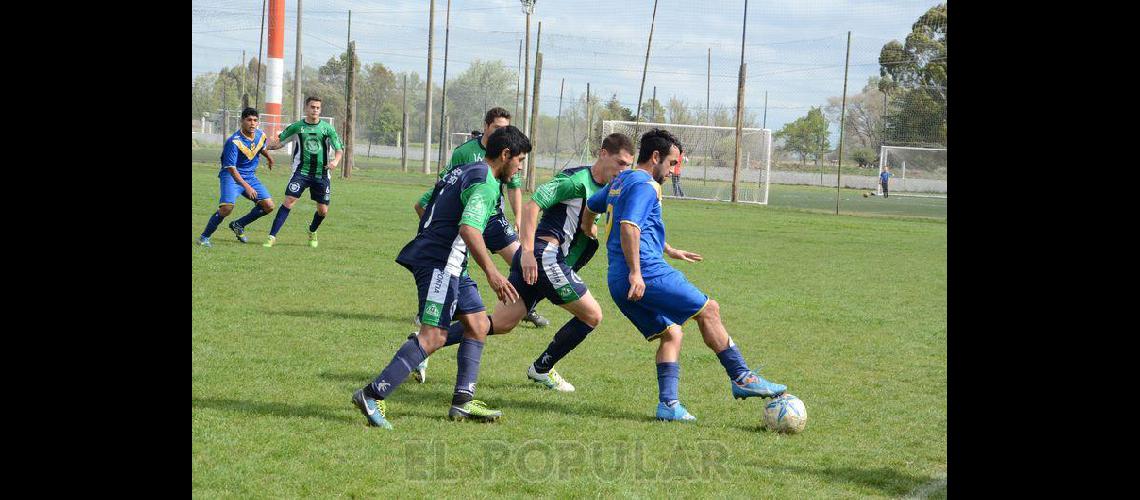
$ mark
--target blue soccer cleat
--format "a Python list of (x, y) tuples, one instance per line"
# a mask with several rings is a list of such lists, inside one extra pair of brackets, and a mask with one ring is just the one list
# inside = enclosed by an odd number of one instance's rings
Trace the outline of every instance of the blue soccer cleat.
[(352, 403), (366, 416), (369, 426), (381, 427), (391, 431), (394, 427), (385, 419), (386, 407), (385, 401), (371, 398), (365, 395), (363, 389), (359, 389), (353, 394)]
[(673, 401), (671, 405), (663, 402), (659, 402), (656, 412), (656, 416), (657, 420), (666, 421), (697, 421), (696, 417), (689, 413), (683, 405), (678, 401)]
[(210, 241), (209, 237), (202, 236), (200, 236), (196, 243), (202, 246), (208, 248), (212, 247), (212, 243)]
[(754, 372), (749, 371), (736, 381), (730, 382), (733, 397), (737, 399), (745, 399), (749, 397), (777, 397), (784, 393), (787, 389), (786, 385), (773, 383), (764, 379)]

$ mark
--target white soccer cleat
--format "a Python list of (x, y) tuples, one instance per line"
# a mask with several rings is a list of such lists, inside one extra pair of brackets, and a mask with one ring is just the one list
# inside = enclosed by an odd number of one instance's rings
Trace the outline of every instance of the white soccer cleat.
[(549, 373), (543, 374), (537, 372), (533, 364), (528, 367), (527, 377), (533, 381), (544, 386), (544, 387), (562, 392), (575, 392), (575, 387), (564, 379), (556, 370), (551, 369)]

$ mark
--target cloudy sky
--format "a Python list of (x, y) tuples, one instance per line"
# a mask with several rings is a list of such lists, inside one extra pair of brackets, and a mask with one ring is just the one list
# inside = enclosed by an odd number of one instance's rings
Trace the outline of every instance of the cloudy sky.
[[(853, 1), (813, 0), (791, 1), (749, 0), (744, 53), (748, 75), (744, 103), (762, 119), (767, 91), (767, 128), (776, 129), (807, 112), (810, 107), (825, 105), (828, 97), (842, 95), (847, 32), (852, 31), (849, 94), (857, 92), (878, 70), (877, 58), (882, 45), (893, 39), (903, 41), (915, 19), (939, 2), (933, 0)], [(614, 93), (625, 106), (635, 110), (654, 4), (653, 0), (538, 0), (532, 16), (532, 67), (539, 20), (542, 24), (541, 45), (544, 61), (539, 110), (553, 115), (557, 110), (560, 80), (565, 79), (565, 99), (580, 98), (588, 81), (592, 92), (607, 98)], [(650, 99), (654, 85), (662, 103), (675, 96), (700, 109), (705, 105), (709, 49), (711, 53), (711, 103), (735, 106), (744, 12), (744, 0), (659, 0), (643, 100)], [(352, 34), (363, 64), (381, 62), (392, 70), (426, 73), (429, 0), (398, 0), (390, 1), (302, 0), (302, 55), (305, 66), (317, 67), (347, 47), (348, 10), (352, 10)], [(473, 60), (501, 60), (511, 68), (519, 65), (519, 41), (524, 38), (525, 18), (518, 0), (452, 0), (447, 73), (450, 79), (465, 70)], [(192, 77), (240, 64), (244, 48), (248, 60), (258, 52), (262, 0), (193, 0), (192, 5)], [(436, 0), (433, 83), (441, 81), (444, 69), (444, 43), (447, 0)], [(285, 64), (291, 73), (295, 58), (296, 0), (286, 1)]]

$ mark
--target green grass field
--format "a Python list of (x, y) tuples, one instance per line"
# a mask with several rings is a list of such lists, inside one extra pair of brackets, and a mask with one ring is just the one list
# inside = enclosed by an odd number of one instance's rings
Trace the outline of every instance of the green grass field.
[[(456, 369), (454, 347), (433, 355), (425, 385), (410, 378), (388, 401), (394, 433), (368, 427), (350, 401), (352, 392), (376, 376), (411, 330), (416, 304), (414, 281), (393, 258), (416, 230), (411, 204), (431, 182), (428, 176), (402, 173), (381, 161), (358, 170), (350, 181), (334, 179), (330, 216), (322, 225), (319, 249), (308, 248), (305, 235), (315, 205), (303, 197), (270, 250), (261, 247), (273, 216), (256, 221), (248, 230), (252, 244), (240, 245), (224, 225), (215, 233), (213, 249), (192, 245), (192, 485), (194, 497), (405, 496), (469, 497), (475, 495), (545, 496), (899, 497), (917, 491), (944, 497), (947, 459), (947, 231), (944, 218), (846, 217), (813, 212), (814, 207), (741, 206), (724, 203), (666, 200), (664, 213), (671, 245), (703, 254), (704, 263), (673, 262), (692, 282), (721, 303), (725, 324), (751, 366), (804, 400), (811, 418), (803, 434), (788, 436), (759, 431), (762, 401), (731, 399), (725, 373), (691, 321), (681, 360), (680, 397), (699, 420), (693, 424), (654, 422), (657, 388), (653, 358), (656, 345), (647, 343), (616, 309), (606, 289), (604, 249), (581, 274), (603, 307), (605, 321), (557, 369), (579, 389), (571, 395), (547, 391), (528, 382), (524, 371), (570, 314), (544, 301), (538, 309), (554, 323), (543, 330), (524, 325), (508, 335), (488, 339), (476, 396), (505, 413), (495, 424), (457, 423), (446, 420)], [(192, 242), (215, 209), (218, 194), (216, 155), (198, 158), (192, 165)], [(280, 204), (289, 169), (280, 161), (277, 170), (259, 175)], [(484, 301), (493, 306), (494, 296), (476, 271)], [(250, 202), (240, 201), (228, 222), (250, 210)]]

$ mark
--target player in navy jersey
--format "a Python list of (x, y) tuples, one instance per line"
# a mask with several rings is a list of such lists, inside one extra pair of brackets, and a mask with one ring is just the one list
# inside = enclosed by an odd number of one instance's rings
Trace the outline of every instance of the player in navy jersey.
[[(576, 389), (554, 369), (554, 365), (583, 341), (602, 321), (601, 307), (577, 273), (597, 248), (597, 214), (586, 215), (584, 205), (587, 198), (632, 164), (634, 148), (629, 138), (617, 132), (604, 138), (597, 161), (593, 165), (568, 168), (537, 188), (530, 201), (524, 206), (520, 220), (521, 250), (515, 253), (510, 272), (510, 281), (523, 300), (514, 303), (498, 302), (490, 319), (494, 335), (509, 333), (539, 301), (545, 298), (567, 310), (574, 316), (555, 333), (553, 340), (528, 368), (526, 377), (546, 388), (571, 393)], [(454, 322), (448, 330), (446, 345), (458, 344), (463, 338), (463, 325)]]
[(242, 124), (240, 129), (232, 134), (223, 145), (219, 175), (220, 185), (219, 207), (209, 220), (205, 229), (198, 239), (199, 244), (206, 247), (212, 247), (210, 237), (224, 218), (232, 212), (236, 199), (239, 194), (254, 202), (254, 206), (250, 213), (228, 225), (242, 244), (248, 241), (244, 233), (244, 227), (261, 217), (272, 212), (275, 208), (269, 192), (260, 182), (255, 175), (260, 155), (264, 155), (271, 170), (273, 163), (265, 149), (267, 136), (258, 128), (259, 114), (255, 108), (245, 108), (241, 115)]
[(622, 173), (588, 199), (589, 212), (607, 214), (608, 283), (611, 296), (621, 312), (628, 318), (648, 341), (661, 339), (656, 354), (659, 394), (656, 417), (661, 420), (696, 420), (680, 402), (677, 389), (679, 378), (679, 355), (682, 337), (681, 325), (691, 318), (695, 318), (706, 345), (716, 353), (729, 378), (732, 395), (740, 399), (757, 396), (774, 397), (786, 392), (786, 386), (766, 381), (749, 368), (722, 323), (718, 304), (687, 281), (682, 273), (673, 268), (664, 260), (663, 255), (689, 262), (703, 261), (699, 254), (673, 248), (666, 243), (664, 222), (661, 216), (661, 186), (682, 151), (681, 143), (668, 131), (653, 129), (641, 136), (637, 168)]
[(519, 299), (517, 291), (495, 267), (487, 250), (482, 234), (501, 196), (500, 185), (515, 174), (531, 149), (530, 141), (517, 127), (507, 126), (492, 133), (487, 142), (487, 156), (484, 160), (456, 167), (436, 183), (430, 200), (421, 218), (417, 236), (401, 250), (396, 261), (412, 272), (418, 288), (420, 332), (401, 346), (391, 361), (372, 382), (354, 393), (351, 401), (367, 417), (368, 425), (393, 429), (387, 418), (386, 400), (407, 377), (415, 366), (445, 343), (452, 316), (456, 317), (464, 329), (457, 357), (458, 369), (449, 418), (493, 421), (501, 417), (501, 411), (488, 409), (483, 402), (473, 399), (485, 337), (491, 328), (475, 283), (465, 272), (469, 252), (486, 274), (488, 284), (496, 293), (500, 301), (511, 303)]

